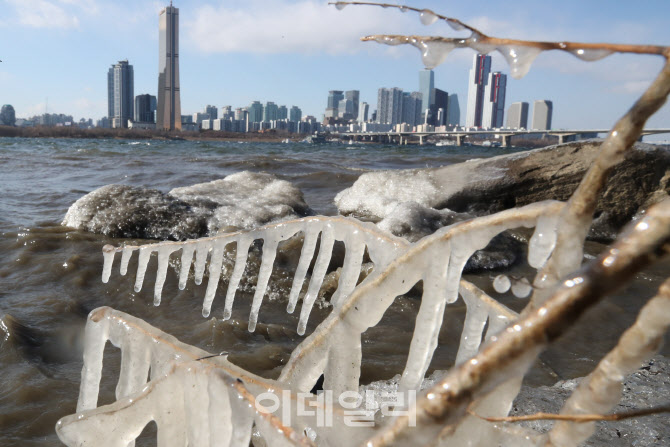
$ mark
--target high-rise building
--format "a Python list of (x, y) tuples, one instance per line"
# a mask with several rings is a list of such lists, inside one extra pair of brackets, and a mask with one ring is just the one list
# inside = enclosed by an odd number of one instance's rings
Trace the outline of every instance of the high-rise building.
[(473, 67), (470, 71), (469, 79), (468, 98), (466, 119), (465, 123), (466, 127), (482, 127), (482, 120), (485, 90), (489, 77), (491, 65), (491, 57), (483, 54), (475, 54), (473, 62)]
[(13, 126), (16, 124), (15, 110), (12, 105), (5, 104), (0, 111), (0, 125)]
[(359, 105), (360, 91), (356, 90), (351, 90), (344, 93), (344, 99), (351, 101), (352, 105), (352, 117), (349, 119), (357, 119), (359, 112)]
[(226, 120), (237, 119), (239, 118), (235, 118), (235, 112), (233, 112), (232, 107), (232, 106), (227, 105), (229, 106), (223, 106), (221, 109), (221, 114), (220, 118)]
[(506, 127), (516, 129), (527, 129), (528, 117), (529, 104), (526, 102), (516, 102), (511, 105), (508, 110), (507, 114)]
[(418, 92), (405, 92), (402, 96), (402, 109), (401, 122), (413, 126), (420, 124), (421, 120), (422, 94)]
[(357, 119), (357, 120), (362, 123), (368, 121), (369, 111), (369, 105), (367, 102), (363, 102), (360, 106), (359, 109), (359, 113)]
[(378, 123), (395, 125), (401, 122), (402, 116), (403, 90), (399, 88), (380, 88), (378, 91), (378, 98), (377, 121)]
[(355, 118), (354, 111), (354, 104), (352, 100), (348, 99), (343, 99), (338, 102), (337, 117), (338, 117), (344, 120), (351, 120)]
[(289, 113), (289, 121), (294, 122), (298, 122), (301, 120), (302, 116), (302, 112), (300, 108), (296, 106), (292, 106)]
[(535, 100), (534, 105), (532, 119), (532, 124), (531, 128), (534, 130), (550, 130), (551, 128), (552, 117), (553, 107), (552, 101), (546, 100)]
[(448, 99), (447, 118), (447, 124), (453, 126), (460, 126), (460, 107), (457, 94), (451, 94)]
[(128, 121), (133, 119), (134, 111), (134, 77), (133, 66), (128, 63), (128, 60), (123, 60), (111, 66), (108, 72), (108, 114), (113, 128), (128, 128)]
[(343, 91), (338, 91), (334, 90), (329, 92), (327, 103), (326, 113), (325, 114), (326, 118), (333, 117), (338, 117), (338, 109), (340, 100), (344, 99)]
[(286, 106), (284, 105), (282, 105), (278, 107), (277, 114), (277, 119), (280, 120), (286, 120), (288, 117), (288, 110)]
[(435, 104), (434, 89), (434, 72), (430, 69), (424, 69), (419, 72), (419, 91), (422, 96), (421, 112), (422, 116), (421, 122), (426, 122), (426, 112), (431, 110), (431, 106)]
[(274, 102), (268, 101), (264, 107), (263, 112), (263, 122), (270, 122), (278, 119), (278, 106)]
[(179, 66), (179, 9), (171, 6), (164, 7), (159, 16), (159, 67), (157, 113), (157, 128), (170, 130), (181, 129), (181, 112)]
[[(440, 89), (435, 88), (433, 91), (433, 103), (430, 107), (430, 120), (426, 123), (436, 126), (440, 126), (445, 125), (445, 118), (448, 111), (449, 103), (449, 96), (447, 92)], [(442, 116), (438, 118), (438, 114), (439, 110), (442, 110)]]
[(218, 110), (216, 106), (212, 105), (207, 105), (205, 109), (205, 113), (208, 115), (210, 120), (214, 120), (218, 118)]
[(258, 101), (253, 101), (251, 105), (250, 105), (248, 109), (249, 115), (249, 122), (254, 123), (263, 121), (263, 105)]
[(143, 94), (135, 96), (135, 106), (134, 121), (138, 122), (149, 123), (153, 123), (154, 121), (155, 112), (157, 107), (157, 99), (155, 96), (148, 94)]
[(482, 121), (481, 126), (485, 128), (499, 128), (503, 127), (504, 109), (506, 90), (506, 75), (499, 72), (489, 73), (488, 81), (485, 89), (483, 105)]

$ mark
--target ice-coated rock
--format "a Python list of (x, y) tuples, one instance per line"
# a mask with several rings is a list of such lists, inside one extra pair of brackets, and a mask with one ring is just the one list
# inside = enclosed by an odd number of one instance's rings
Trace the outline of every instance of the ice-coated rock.
[(62, 223), (66, 226), (114, 237), (141, 238), (182, 240), (212, 235), (223, 229), (250, 229), (277, 220), (302, 217), (311, 214), (300, 190), (288, 182), (269, 174), (244, 171), (212, 182), (174, 189), (167, 194), (157, 190), (125, 185), (106, 185), (80, 198), (69, 209)]
[[(567, 200), (580, 182), (586, 170), (592, 164), (602, 140), (585, 140), (528, 151), (428, 169), (372, 172), (363, 174), (353, 185), (336, 196), (335, 201), (341, 214), (359, 216), (378, 221), (392, 214), (400, 203), (411, 202), (437, 210), (448, 209), (458, 213), (487, 214), (547, 199)], [(619, 229), (640, 211), (668, 196), (670, 192), (670, 151), (667, 147), (636, 143), (631, 151), (627, 152), (625, 160), (614, 168), (596, 209), (595, 220), (589, 235), (592, 239), (611, 240)]]

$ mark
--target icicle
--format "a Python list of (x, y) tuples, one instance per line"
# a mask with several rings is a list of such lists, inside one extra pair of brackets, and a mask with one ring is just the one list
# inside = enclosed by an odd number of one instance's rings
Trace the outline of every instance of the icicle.
[(340, 276), (337, 289), (331, 298), (331, 304), (336, 308), (351, 294), (357, 283), (360, 275), (360, 271), (366, 246), (360, 236), (355, 232), (353, 236), (345, 241), (346, 252), (343, 266), (340, 272)]
[(462, 24), (456, 21), (451, 19), (447, 19), (447, 22), (448, 24), (453, 30), (458, 31), (464, 30), (465, 28)]
[(450, 52), (454, 49), (456, 45), (450, 42), (432, 41), (420, 41), (420, 45), (419, 47), (422, 52), (422, 60), (425, 68), (432, 69), (443, 63)]
[(437, 21), (438, 20), (438, 16), (432, 11), (428, 9), (423, 9), (420, 13), (420, 20), (422, 24), (427, 26), (431, 25)]
[(488, 317), (488, 325), (486, 333), (485, 338), (488, 339), (498, 334), (508, 326), (511, 320), (508, 316), (500, 314), (490, 309)]
[(272, 272), (273, 266), (275, 260), (277, 247), (279, 239), (275, 237), (267, 237), (264, 239), (262, 259), (257, 281), (255, 293), (252, 301), (252, 305), (249, 319), (248, 332), (254, 332), (256, 325), (261, 304), (266, 291), (268, 282)]
[(194, 244), (188, 244), (183, 246), (182, 251), (181, 261), (181, 265), (179, 277), (179, 289), (184, 290), (186, 286), (195, 248)]
[(336, 342), (331, 344), (328, 353), (328, 359), (324, 373), (324, 382), (323, 386), (324, 390), (332, 390), (334, 396), (339, 396), (348, 391), (358, 390), (362, 356), (361, 343), (361, 339), (354, 334), (348, 333), (345, 327), (339, 326), (331, 335)]
[(209, 272), (209, 278), (202, 309), (202, 316), (206, 318), (210, 316), (211, 307), (217, 290), (222, 268), (224, 249), (229, 241), (227, 240), (219, 240), (214, 242), (212, 252), (210, 257)]
[[(233, 399), (239, 401), (237, 397), (236, 393), (231, 393), (230, 387), (219, 377), (219, 374), (211, 373), (207, 377), (207, 391), (203, 394), (208, 397), (209, 403), (207, 410), (207, 415), (210, 446), (222, 445), (223, 446), (249, 446), (249, 439), (251, 432), (251, 424), (249, 414), (231, 406)], [(234, 439), (238, 423), (241, 424), (241, 429), (247, 432), (248, 435), (240, 437), (238, 432), (238, 439)], [(237, 420), (241, 415), (246, 415), (246, 418)], [(195, 443), (190, 445), (196, 446), (200, 444)], [(245, 424), (244, 421), (250, 421)]]
[(511, 282), (509, 278), (505, 275), (502, 274), (495, 277), (493, 281), (493, 286), (494, 290), (498, 293), (505, 293), (509, 290), (511, 286)]
[(332, 225), (329, 222), (325, 227), (321, 234), (321, 240), (319, 250), (308, 289), (303, 301), (302, 307), (297, 331), (299, 335), (304, 335), (307, 323), (311, 310), (319, 292), (331, 258), (334, 241)]
[(512, 284), (511, 289), (513, 294), (518, 298), (524, 298), (529, 296), (532, 290), (532, 287), (529, 282), (526, 278), (522, 278), (518, 280), (515, 280)]
[(210, 247), (210, 241), (202, 241), (196, 243), (196, 259), (194, 269), (194, 281), (197, 286), (201, 284), (205, 269), (205, 266)]
[(579, 49), (575, 50), (569, 50), (573, 55), (578, 58), (585, 61), (596, 61), (604, 58), (612, 54), (612, 51), (604, 49)]
[(150, 351), (147, 345), (138, 341), (135, 337), (129, 336), (121, 345), (121, 362), (120, 371), (115, 394), (117, 400), (126, 397), (139, 391), (147, 382), (150, 363)]
[(139, 254), (137, 274), (134, 289), (135, 292), (140, 292), (142, 287), (147, 267), (152, 251), (152, 249), (148, 247), (141, 247), (139, 250)]
[[(193, 366), (183, 371), (184, 395), (184, 407), (185, 419), (182, 423), (186, 428), (187, 446), (206, 446), (219, 445), (228, 446), (232, 429), (229, 425), (230, 417), (230, 407), (218, 414), (222, 418), (217, 421), (211, 419), (212, 404), (210, 396), (210, 382), (217, 379), (205, 368), (194, 362)], [(211, 438), (211, 425), (217, 425), (222, 427), (219, 438)], [(217, 389), (216, 392), (223, 392), (222, 399), (225, 403), (228, 396), (226, 390)]]
[(542, 50), (538, 48), (534, 47), (503, 45), (496, 48), (505, 58), (510, 67), (511, 76), (516, 79), (522, 79), (528, 72), (532, 63)]
[(128, 247), (124, 247), (122, 253), (122, 255), (120, 265), (120, 275), (124, 277), (127, 273), (127, 268), (131, 257), (133, 252), (135, 249)]
[[(424, 274), (422, 300), (416, 320), (414, 332), (411, 340), (408, 358), (399, 385), (399, 391), (418, 390), (430, 363), (434, 351), (437, 345), (437, 340), (442, 322), (446, 303), (444, 291), (447, 286), (447, 268), (430, 268)], [(434, 243), (426, 257), (433, 260), (438, 258), (449, 259), (451, 251), (451, 245), (447, 242), (446, 244), (440, 243)]]
[(104, 260), (102, 276), (102, 282), (107, 283), (111, 274), (111, 271), (114, 259), (116, 249), (111, 245), (105, 245), (103, 248), (103, 256)]
[(235, 265), (229, 283), (226, 296), (223, 318), (225, 320), (229, 320), (232, 314), (232, 310), (235, 294), (245, 269), (250, 245), (253, 240), (253, 238), (248, 235), (243, 235), (237, 240)]
[(465, 40), (465, 44), (470, 47), (474, 49), (479, 53), (483, 54), (487, 54), (491, 52), (497, 48), (494, 45), (481, 42), (485, 38), (477, 32), (472, 32), (471, 36)]
[(169, 258), (171, 254), (175, 249), (170, 246), (165, 246), (158, 248), (158, 262), (157, 273), (154, 290), (154, 306), (159, 306), (161, 302), (162, 289), (166, 278), (167, 270), (169, 263)]
[(77, 404), (76, 411), (79, 412), (96, 408), (98, 400), (99, 390), (102, 374), (104, 348), (108, 338), (109, 327), (109, 323), (104, 314), (110, 308), (100, 308), (91, 312), (88, 317), (85, 329), (84, 342), (84, 365), (82, 370), (79, 397)]
[(458, 351), (455, 363), (457, 365), (474, 356), (477, 352), (481, 343), (482, 333), (488, 317), (488, 311), (483, 302), (479, 300), (468, 292), (464, 290), (463, 297), (467, 307), (466, 316), (462, 332)]
[(294, 312), (305, 277), (310, 264), (313, 257), (319, 232), (319, 228), (310, 228), (306, 226), (305, 229), (305, 234), (298, 265), (295, 272), (291, 290), (289, 296), (289, 300), (287, 308), (287, 312), (290, 314)]
[(554, 249), (556, 242), (557, 235), (556, 226), (558, 221), (557, 216), (540, 216), (537, 221), (535, 230), (529, 242), (528, 249), (528, 261), (529, 265), (537, 269), (542, 268)]

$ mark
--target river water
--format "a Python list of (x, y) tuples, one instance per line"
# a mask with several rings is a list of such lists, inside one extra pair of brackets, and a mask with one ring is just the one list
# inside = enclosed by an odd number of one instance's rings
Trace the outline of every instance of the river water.
[[(240, 171), (268, 172), (300, 188), (308, 205), (316, 214), (337, 215), (333, 198), (365, 172), (373, 170), (434, 167), (521, 150), (509, 148), (359, 145), (280, 143), (36, 139), (0, 138), (0, 318), (0, 445), (42, 446), (60, 445), (53, 428), (59, 418), (75, 411), (81, 368), (82, 331), (87, 313), (103, 304), (141, 318), (186, 342), (213, 352), (230, 351), (230, 360), (256, 373), (275, 378), (301, 338), (296, 334), (297, 316), (286, 314), (282, 285), (272, 288), (275, 298), (264, 305), (256, 332), (248, 333), (246, 319), (253, 291), (237, 299), (232, 320), (204, 319), (200, 313), (205, 286), (190, 283), (184, 291), (178, 291), (174, 273), (167, 278), (161, 307), (153, 307), (152, 287), (133, 293), (134, 275), (114, 276), (108, 285), (101, 282), (102, 245), (143, 241), (114, 239), (61, 226), (62, 221), (70, 205), (85, 194), (110, 183), (143, 186), (167, 192), (173, 188), (215, 180)], [(530, 382), (544, 384), (585, 374), (615, 342), (618, 335), (634, 318), (635, 312), (652, 293), (669, 270), (667, 262), (639, 275), (629, 287), (589, 312), (588, 320), (545, 353)], [(398, 298), (380, 324), (364, 334), (362, 382), (389, 378), (403, 370), (419, 300), (412, 296)], [(464, 309), (457, 304), (446, 317), (432, 369), (446, 369), (453, 363)], [(100, 403), (112, 402), (114, 382), (104, 379)], [(492, 272), (468, 277), (489, 291)], [(105, 366), (118, 372), (118, 354), (110, 347)], [(507, 305), (519, 311), (526, 302), (510, 296), (501, 297)], [(307, 332), (329, 312), (327, 308), (316, 311)], [(589, 242), (587, 252), (597, 254), (604, 246)], [(528, 274), (524, 266), (517, 266), (511, 274)], [(153, 284), (149, 271), (146, 282)]]

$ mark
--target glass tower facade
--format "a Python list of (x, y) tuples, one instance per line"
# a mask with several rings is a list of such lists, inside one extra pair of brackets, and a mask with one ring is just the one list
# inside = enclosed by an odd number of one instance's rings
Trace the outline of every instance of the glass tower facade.
[(170, 5), (161, 11), (159, 18), (159, 75), (158, 82), (157, 129), (163, 129), (170, 130), (181, 129), (181, 114), (179, 68), (179, 9)]

